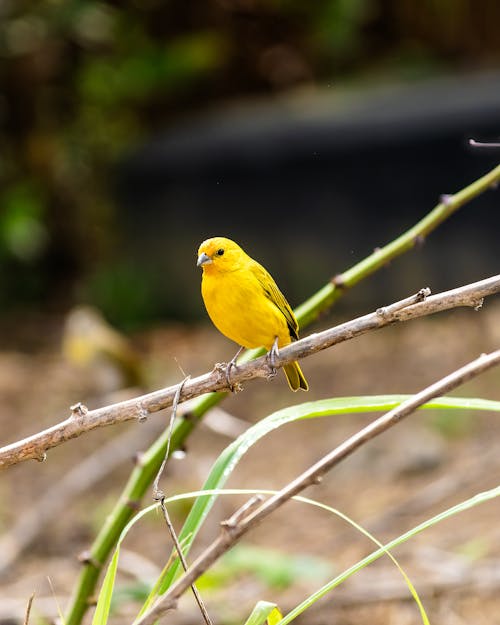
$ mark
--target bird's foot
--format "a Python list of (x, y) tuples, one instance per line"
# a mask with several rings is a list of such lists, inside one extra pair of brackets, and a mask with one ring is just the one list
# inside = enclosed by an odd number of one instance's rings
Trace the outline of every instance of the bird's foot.
[(277, 373), (275, 362), (276, 357), (279, 356), (278, 341), (278, 337), (275, 337), (274, 343), (271, 348), (267, 354), (267, 358), (269, 363), (270, 369), (269, 380), (275, 377)]
[(231, 392), (234, 393), (241, 391), (242, 387), (240, 383), (233, 384), (231, 380), (231, 372), (232, 368), (237, 369), (237, 365), (236, 363), (237, 359), (244, 348), (240, 346), (240, 348), (231, 361), (227, 363), (225, 370), (225, 375), (227, 384)]

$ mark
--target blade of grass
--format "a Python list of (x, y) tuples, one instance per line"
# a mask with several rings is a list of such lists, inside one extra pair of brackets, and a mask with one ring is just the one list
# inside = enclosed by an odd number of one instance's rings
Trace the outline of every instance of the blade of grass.
[(119, 538), (113, 555), (108, 567), (102, 584), (92, 622), (92, 625), (106, 625), (108, 621), (110, 611), (112, 596), (116, 579), (120, 549), (121, 544), (131, 527), (147, 514), (158, 507), (156, 503), (140, 511), (128, 522), (122, 531)]
[(337, 509), (331, 507), (311, 499), (300, 496), (295, 496), (293, 500), (302, 501), (326, 510), (336, 515), (346, 521), (358, 531), (364, 535), (377, 545), (388, 556), (398, 569), (408, 587), (409, 591), (418, 607), (424, 625), (431, 625), (421, 600), (413, 584), (404, 570), (396, 559), (387, 548), (370, 533), (365, 529), (346, 515)]
[[(410, 396), (406, 395), (386, 395), (384, 396), (356, 397), (335, 398), (308, 402), (280, 410), (263, 419), (250, 428), (224, 450), (214, 464), (204, 485), (202, 490), (221, 489), (241, 458), (250, 447), (270, 432), (283, 425), (298, 420), (343, 414), (382, 411), (388, 411), (401, 403)], [(214, 503), (216, 495), (208, 498), (202, 498), (195, 501), (181, 530), (179, 536), (185, 546), (186, 553), (188, 552), (196, 535)], [(500, 402), (471, 398), (442, 397), (423, 405), (422, 409), (451, 409), (488, 410), (500, 412)], [(145, 611), (151, 604), (155, 597), (164, 593), (172, 583), (180, 571), (178, 561), (174, 563), (166, 573), (157, 593), (150, 597), (143, 609)]]
[(342, 573), (326, 584), (288, 613), (277, 625), (286, 625), (291, 622), (317, 601), (354, 574), (394, 548), (407, 541), (423, 531), (455, 515), (487, 502), (499, 496), (500, 496), (500, 485), (494, 488), (476, 495), (462, 502), (427, 520), (378, 549), (347, 569)]

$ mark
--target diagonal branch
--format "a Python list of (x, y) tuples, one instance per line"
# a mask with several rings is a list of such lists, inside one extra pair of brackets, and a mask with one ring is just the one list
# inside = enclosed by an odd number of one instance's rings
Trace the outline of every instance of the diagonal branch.
[[(275, 359), (275, 366), (279, 368), (292, 361), (300, 359), (365, 333), (400, 321), (404, 321), (461, 306), (480, 308), (485, 297), (500, 292), (500, 274), (487, 279), (428, 297), (425, 289), (411, 297), (371, 313), (318, 333), (310, 335), (282, 349)], [(75, 405), (69, 418), (47, 429), (0, 449), (0, 469), (28, 459), (44, 460), (47, 450), (94, 429), (130, 420), (143, 420), (147, 415), (171, 406), (178, 391), (178, 384), (133, 399), (89, 411), (81, 404)], [(213, 371), (183, 383), (180, 402), (214, 391), (228, 391), (224, 365), (218, 364)], [(266, 355), (233, 368), (231, 381), (234, 385), (259, 377), (269, 378), (273, 372)]]
[(434, 398), (445, 394), (487, 370), (500, 364), (500, 349), (489, 354), (485, 354), (424, 389), (395, 408), (380, 417), (342, 443), (257, 508), (252, 508), (250, 512), (241, 516), (233, 515), (235, 522), (225, 522), (219, 536), (193, 563), (186, 573), (170, 587), (168, 591), (158, 599), (151, 609), (135, 622), (135, 625), (153, 625), (159, 617), (169, 610), (175, 608), (180, 597), (200, 575), (206, 571), (219, 557), (230, 549), (240, 538), (286, 502), (309, 486), (319, 483), (325, 474), (360, 447), (367, 442), (395, 425), (401, 420), (411, 414), (420, 406)]

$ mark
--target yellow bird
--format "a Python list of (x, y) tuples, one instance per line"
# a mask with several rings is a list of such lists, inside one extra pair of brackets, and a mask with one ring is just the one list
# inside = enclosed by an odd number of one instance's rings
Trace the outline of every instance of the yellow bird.
[[(233, 241), (223, 237), (216, 237), (205, 240), (199, 247), (197, 265), (202, 267), (203, 272), (201, 290), (206, 309), (212, 321), (221, 333), (242, 347), (251, 348), (265, 347), (271, 355), (271, 364), (278, 348), (283, 347), (298, 339), (298, 323), (290, 306), (267, 270), (244, 252), (242, 248)], [(297, 362), (293, 362), (283, 367), (290, 388), (294, 391), (299, 389), (308, 390), (308, 384)], [(228, 367), (235, 364), (239, 351)]]

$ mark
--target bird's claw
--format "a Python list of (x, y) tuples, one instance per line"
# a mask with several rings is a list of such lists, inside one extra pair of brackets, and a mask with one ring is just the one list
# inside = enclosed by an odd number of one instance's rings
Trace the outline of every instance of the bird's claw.
[(236, 393), (242, 390), (242, 385), (238, 382), (234, 384), (231, 380), (231, 371), (233, 368), (237, 369), (236, 361), (243, 349), (243, 347), (241, 347), (229, 363), (228, 362), (225, 368), (225, 376), (227, 384), (229, 388), (232, 393)]
[(225, 374), (226, 380), (229, 390), (233, 393), (237, 393), (243, 390), (242, 385), (238, 382), (232, 383), (230, 374), (233, 368), (238, 369), (237, 365), (232, 360), (225, 366)]
[(277, 372), (275, 361), (276, 357), (279, 356), (278, 341), (278, 337), (276, 337), (272, 346), (267, 355), (268, 360), (271, 371), (268, 377), (271, 379), (276, 376)]
[(234, 384), (231, 381), (231, 370), (233, 367), (237, 369), (236, 363), (231, 360), (227, 363), (225, 372), (226, 380), (228, 386), (231, 393), (235, 392), (234, 388)]

